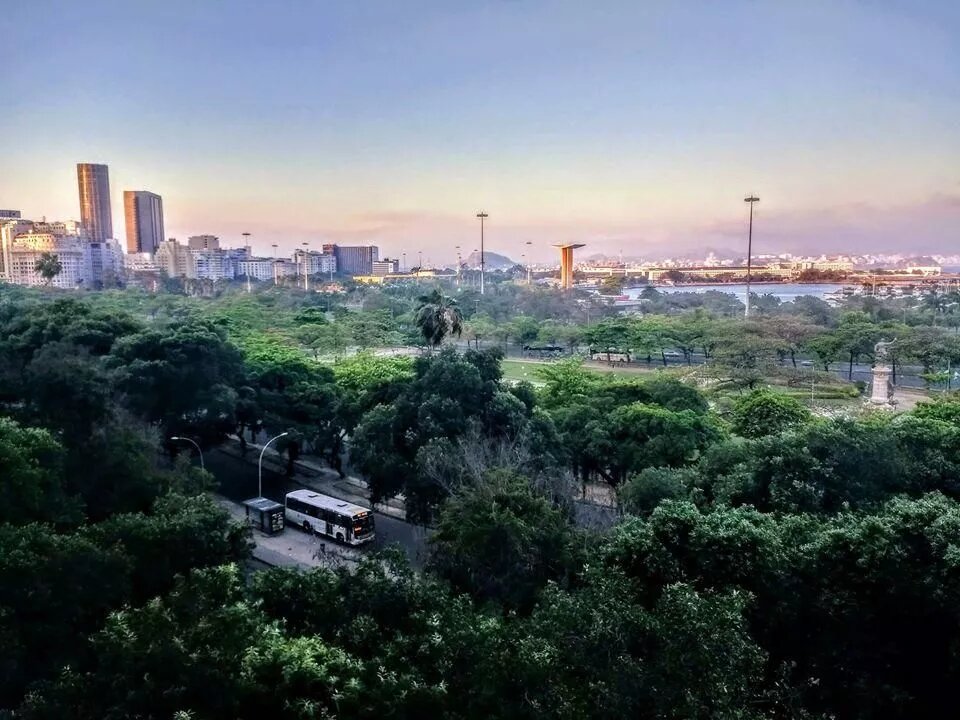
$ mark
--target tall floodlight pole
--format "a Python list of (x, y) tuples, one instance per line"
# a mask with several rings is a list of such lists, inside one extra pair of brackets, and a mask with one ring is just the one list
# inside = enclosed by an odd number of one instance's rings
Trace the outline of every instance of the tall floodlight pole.
[(475, 216), (480, 219), (481, 238), (480, 249), (480, 291), (481, 295), (485, 294), (485, 264), (484, 241), (484, 221), (488, 216), (487, 212), (481, 211)]
[(457, 245), (455, 248), (457, 252), (457, 261), (456, 278), (457, 286), (459, 289), (461, 282), (461, 272), (462, 268), (461, 253), (461, 246)]
[(276, 253), (278, 246), (277, 244), (272, 244), (271, 246), (273, 250), (272, 260), (274, 281), (275, 287), (278, 283), (278, 276), (276, 260)]
[(747, 264), (746, 287), (745, 317), (749, 317), (750, 313), (750, 291), (751, 279), (752, 257), (752, 233), (753, 211), (754, 203), (758, 202), (759, 198), (752, 194), (743, 200), (748, 203), (750, 207), (748, 237), (748, 249)]
[[(247, 253), (247, 260), (248, 260), (246, 276), (246, 285), (247, 293), (250, 294), (252, 290), (251, 291), (251, 286), (249, 257), (249, 253)], [(248, 232), (243, 232), (242, 235), (244, 238), (244, 244), (245, 248), (249, 248), (249, 238), (251, 234)]]
[[(531, 283), (531, 270), (529, 262), (528, 262), (526, 267), (527, 281), (528, 287)], [(532, 241), (527, 241), (525, 246), (532, 246)]]
[(406, 253), (402, 251), (401, 256), (402, 254), (401, 272), (406, 272)]
[(309, 272), (308, 268), (309, 242), (303, 242), (302, 244), (305, 248), (303, 256), (304, 272), (305, 288), (305, 292), (309, 292)]

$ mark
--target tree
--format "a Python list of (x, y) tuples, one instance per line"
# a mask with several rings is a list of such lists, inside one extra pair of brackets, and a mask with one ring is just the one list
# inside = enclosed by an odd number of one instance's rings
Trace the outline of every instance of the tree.
[(841, 342), (838, 336), (831, 331), (821, 333), (810, 338), (804, 343), (804, 347), (807, 351), (812, 352), (823, 366), (824, 371), (829, 372), (831, 363), (835, 360), (841, 351)]
[(26, 428), (7, 418), (0, 417), (0, 468), (4, 469), (0, 483), (0, 523), (10, 523), (18, 525), (39, 521), (63, 525), (73, 524), (81, 520), (82, 512), (77, 498), (69, 497), (65, 490), (62, 477), (64, 458), (64, 450), (47, 431), (39, 428)]
[(490, 318), (484, 315), (474, 315), (466, 324), (466, 330), (474, 340), (475, 346), (479, 350), (481, 339), (492, 336), (496, 331), (496, 325), (492, 322)]
[(432, 571), (449, 580), (456, 589), (467, 592), (480, 601), (493, 601), (506, 608), (528, 612), (546, 581), (566, 582), (576, 567), (576, 555), (573, 530), (563, 514), (531, 489), (525, 478), (499, 473), (488, 478), (486, 482), (449, 499), (440, 515), (436, 532), (432, 537), (429, 565)]
[(432, 348), (438, 347), (447, 336), (452, 334), (458, 337), (462, 334), (463, 317), (455, 299), (445, 296), (439, 289), (434, 289), (432, 292), (419, 298), (419, 305), (416, 312), (415, 321), (425, 342)]
[(871, 322), (864, 313), (851, 312), (844, 315), (835, 333), (839, 349), (848, 354), (848, 380), (852, 380), (853, 365), (861, 355), (872, 355), (874, 344), (879, 337), (879, 328)]
[(699, 453), (722, 436), (711, 419), (688, 410), (676, 412), (657, 406), (635, 403), (614, 409), (602, 422), (606, 432), (598, 432), (601, 427), (592, 427), (585, 430), (592, 435), (592, 452), (604, 463), (600, 473), (613, 485), (619, 485), (631, 474), (646, 468), (659, 466), (676, 467), (695, 461)]
[(617, 276), (611, 275), (603, 279), (603, 280), (600, 284), (600, 292), (609, 295), (620, 295), (622, 292), (626, 281), (626, 277), (622, 275)]
[(765, 324), (769, 327), (773, 334), (783, 342), (785, 353), (790, 357), (793, 368), (797, 368), (796, 354), (804, 348), (809, 340), (816, 336), (820, 328), (816, 325), (797, 317), (786, 315), (777, 315), (766, 320)]
[(44, 251), (34, 265), (34, 271), (41, 275), (44, 280), (44, 284), (48, 286), (52, 283), (53, 279), (61, 273), (63, 269), (62, 263), (58, 259), (57, 255)]
[(657, 467), (644, 469), (638, 474), (632, 477), (619, 489), (619, 500), (625, 512), (642, 516), (649, 516), (662, 501), (680, 499), (686, 495), (696, 476), (696, 472), (686, 468), (667, 468)]
[(810, 418), (810, 411), (794, 398), (768, 390), (755, 390), (749, 394), (741, 397), (735, 403), (731, 419), (734, 432), (745, 437), (754, 438), (777, 434), (792, 427), (808, 422)]
[(125, 393), (130, 407), (146, 420), (160, 425), (166, 438), (174, 434), (198, 437), (205, 443), (219, 442), (237, 426), (233, 414), (237, 404), (237, 397), (233, 387), (237, 385), (241, 374), (241, 356), (237, 349), (227, 341), (224, 332), (210, 323), (194, 321), (169, 328), (152, 329), (124, 338), (116, 344), (111, 354), (112, 363), (119, 371), (119, 386)]

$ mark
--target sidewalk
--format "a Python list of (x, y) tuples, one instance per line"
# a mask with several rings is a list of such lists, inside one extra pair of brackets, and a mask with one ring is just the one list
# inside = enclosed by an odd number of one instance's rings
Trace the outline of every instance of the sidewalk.
[[(337, 544), (333, 540), (306, 533), (292, 527), (285, 527), (282, 533), (272, 536), (255, 529), (252, 536), (255, 544), (252, 554), (255, 559), (274, 567), (291, 567), (301, 569), (311, 569), (317, 567), (333, 567), (344, 565), (353, 568), (363, 556), (362, 551)], [(246, 521), (245, 509), (242, 505), (221, 496), (215, 496), (216, 501), (236, 520)]]
[[(391, 498), (381, 503), (370, 504), (368, 486), (363, 480), (354, 476), (340, 477), (335, 471), (318, 461), (312, 460), (308, 456), (299, 458), (294, 464), (296, 480), (304, 486), (330, 496), (360, 505), (372, 507), (374, 511), (406, 522), (406, 515), (402, 496)], [(235, 436), (229, 436), (227, 440), (219, 449), (236, 457), (244, 459), (256, 466), (262, 445), (247, 441), (247, 453), (245, 457), (240, 453), (240, 440)], [(286, 470), (286, 459), (271, 447), (264, 452), (263, 465), (266, 469), (283, 474)]]

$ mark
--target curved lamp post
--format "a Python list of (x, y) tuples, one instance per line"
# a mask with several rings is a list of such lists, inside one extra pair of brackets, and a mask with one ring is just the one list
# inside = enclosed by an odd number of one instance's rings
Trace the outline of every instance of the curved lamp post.
[(202, 451), (199, 445), (195, 441), (191, 439), (186, 437), (176, 436), (171, 436), (169, 439), (172, 441), (182, 441), (190, 443), (196, 448), (200, 458), (201, 466), (202, 470), (206, 471), (205, 470), (204, 460)]
[(284, 432), (267, 441), (261, 451), (258, 462), (258, 497), (263, 497), (262, 492), (262, 459), (265, 451), (270, 444), (276, 440), (289, 434), (288, 432)]

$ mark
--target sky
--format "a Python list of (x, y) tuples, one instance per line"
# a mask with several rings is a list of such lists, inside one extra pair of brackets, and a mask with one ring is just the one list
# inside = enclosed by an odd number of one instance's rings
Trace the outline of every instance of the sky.
[(960, 4), (954, 0), (806, 0), (748, 1), (556, 0), (137, 0), (4, 0), (5, 50), (0, 59), (0, 208), (21, 209), (26, 217), (78, 218), (76, 162), (103, 162), (110, 166), (115, 235), (123, 241), (122, 190), (145, 188), (163, 196), (167, 237), (214, 233), (226, 245), (241, 245), (240, 232), (250, 232), (255, 251), (289, 250), (301, 243), (379, 244), (382, 254), (446, 262), (479, 246), (478, 210), (486, 210), (486, 249), (536, 262), (554, 259), (553, 242), (584, 242), (584, 252), (652, 258), (713, 248), (739, 250), (746, 244), (746, 193), (757, 194), (754, 252), (960, 252)]

